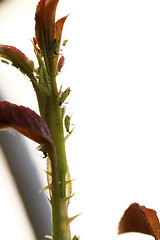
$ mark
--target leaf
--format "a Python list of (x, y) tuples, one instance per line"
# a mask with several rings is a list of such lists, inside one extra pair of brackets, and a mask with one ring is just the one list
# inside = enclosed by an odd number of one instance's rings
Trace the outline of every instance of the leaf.
[(45, 15), (45, 19), (46, 29), (48, 30), (51, 35), (52, 37), (53, 35), (51, 34), (52, 32), (50, 31), (54, 30), (53, 27), (54, 21), (55, 23), (55, 18), (57, 5), (59, 1), (60, 0), (46, 0), (45, 3), (44, 9), (45, 13), (44, 11)]
[(29, 76), (32, 74), (33, 74), (34, 66), (34, 62), (32, 60), (28, 59), (26, 55), (16, 48), (12, 46), (6, 45), (0, 45), (0, 57), (2, 57), (12, 62), (12, 63), (15, 67), (19, 69), (25, 74)]
[(52, 141), (50, 132), (46, 123), (42, 118), (33, 111), (30, 109), (23, 106), (19, 106), (15, 104), (10, 103), (6, 101), (0, 101), (0, 129), (8, 127), (10, 127), (14, 129), (25, 136), (36, 142), (40, 144), (44, 144), (47, 142), (52, 145), (53, 145), (53, 141)]
[(68, 15), (64, 17), (60, 19), (55, 23), (54, 28), (54, 32), (53, 39), (57, 39), (56, 40), (58, 43), (56, 51), (57, 52), (57, 56), (55, 57), (55, 61), (54, 63), (56, 67), (58, 64), (57, 65), (59, 52), (60, 49), (61, 37), (64, 24), (68, 16)]
[(35, 38), (41, 51), (41, 53), (44, 58), (44, 59), (46, 66), (47, 71), (49, 74), (51, 69), (53, 70), (54, 68), (54, 72), (56, 75), (57, 69), (58, 59), (60, 47), (61, 38), (63, 26), (67, 16), (64, 17), (59, 20), (55, 23), (55, 17), (57, 6), (59, 0), (40, 0), (39, 4), (38, 2), (35, 18)]
[(57, 69), (57, 73), (59, 73), (61, 70), (64, 64), (65, 60), (64, 56), (62, 55), (59, 60), (58, 63)]
[(55, 16), (57, 5), (59, 0), (40, 0), (39, 4), (38, 2), (35, 18), (35, 34), (38, 45), (41, 50), (43, 54), (43, 56), (46, 56), (47, 52), (48, 52), (52, 50), (52, 43), (54, 32)]
[(46, 42), (45, 35), (45, 25), (44, 12), (44, 8), (45, 0), (42, 0), (38, 3), (35, 16), (35, 38), (37, 42), (39, 47), (41, 50), (43, 54), (44, 57), (45, 55), (45, 51), (46, 53), (45, 46)]
[(118, 233), (120, 234), (130, 232), (137, 232), (147, 234), (153, 236), (157, 240), (160, 238), (159, 229), (160, 231), (160, 224), (157, 216), (156, 211), (153, 210), (145, 207), (146, 206), (141, 206), (137, 203), (134, 203), (129, 206), (129, 207), (125, 212), (120, 221), (119, 225), (119, 229)]
[[(16, 48), (11, 46), (5, 45), (0, 45), (0, 57), (2, 57), (12, 62), (12, 65), (19, 69), (20, 69), (21, 72), (27, 75), (30, 79), (36, 92), (36, 93), (39, 103), (41, 100), (43, 96), (42, 95), (46, 96), (50, 96), (50, 93), (46, 86), (43, 86), (40, 81), (38, 82), (33, 73), (34, 69), (34, 62), (30, 60), (26, 57), (26, 55)], [(39, 96), (41, 96), (41, 99), (40, 98)], [(39, 105), (40, 107), (40, 104)]]
[(57, 39), (58, 41), (58, 43), (61, 39), (62, 32), (63, 28), (63, 26), (68, 16), (68, 15), (60, 19), (55, 23), (54, 28), (54, 39)]

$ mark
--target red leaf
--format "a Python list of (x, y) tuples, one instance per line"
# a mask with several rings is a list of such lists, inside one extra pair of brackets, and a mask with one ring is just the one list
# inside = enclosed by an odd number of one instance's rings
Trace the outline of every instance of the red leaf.
[(135, 204), (131, 204), (122, 217), (119, 224), (119, 229), (118, 233), (120, 234), (122, 233), (133, 232), (137, 232), (147, 234), (155, 237), (156, 240), (158, 240), (160, 237), (159, 231), (160, 229), (160, 224), (155, 210), (149, 209), (144, 206), (141, 206), (137, 203), (133, 203)]
[(59, 60), (58, 63), (57, 69), (57, 73), (60, 72), (64, 64), (65, 60), (64, 56), (62, 55)]
[(35, 36), (39, 47), (42, 51), (44, 55), (45, 39), (45, 27), (44, 12), (44, 8), (45, 0), (42, 0), (38, 3), (36, 12), (35, 17)]
[(55, 17), (57, 5), (59, 0), (40, 0), (39, 4), (38, 2), (35, 18), (35, 33), (37, 42), (39, 46), (42, 51), (44, 57), (46, 55), (46, 51), (52, 51), (53, 45), (52, 47), (53, 41), (53, 34), (55, 21)]
[(52, 30), (54, 25), (53, 25), (55, 22), (55, 18), (57, 5), (59, 1), (60, 0), (46, 0), (45, 3), (45, 18), (46, 30), (47, 28), (50, 32)]
[(32, 74), (34, 67), (34, 62), (29, 59), (28, 59), (26, 55), (16, 48), (12, 46), (4, 45), (0, 45), (0, 57), (2, 57), (12, 62), (14, 66), (18, 68), (24, 73), (28, 75)]
[(53, 38), (57, 40), (59, 44), (58, 43), (57, 53), (59, 53), (60, 44), (62, 32), (64, 24), (68, 16), (68, 15), (60, 19), (55, 23), (54, 30), (54, 34)]
[(14, 129), (32, 140), (40, 144), (48, 142), (52, 145), (53, 143), (50, 132), (46, 123), (42, 118), (33, 111), (31, 109), (4, 101), (0, 101), (0, 129), (8, 127), (10, 127)]

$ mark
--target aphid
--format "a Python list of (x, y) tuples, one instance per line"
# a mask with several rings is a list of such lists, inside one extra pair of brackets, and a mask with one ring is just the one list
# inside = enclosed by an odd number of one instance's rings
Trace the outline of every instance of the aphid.
[(75, 234), (75, 236), (73, 236), (72, 240), (79, 240), (79, 236), (78, 238)]
[(59, 42), (56, 38), (55, 38), (53, 42), (53, 51), (55, 55), (58, 55), (57, 50), (58, 50)]
[(57, 73), (60, 72), (64, 64), (65, 59), (63, 55), (62, 55), (59, 60), (58, 63), (57, 69)]
[(66, 132), (70, 133), (69, 128), (70, 130), (70, 119), (71, 119), (67, 114), (64, 120), (65, 128), (66, 128)]
[(66, 45), (68, 41), (68, 39), (64, 40), (62, 45), (65, 46), (66, 46)]
[(47, 158), (47, 152), (45, 148), (43, 151), (44, 156), (43, 157), (43, 158)]
[(63, 119), (65, 112), (65, 107), (63, 107), (65, 106), (61, 107), (62, 116), (62, 120)]
[(9, 64), (9, 62), (3, 59), (1, 59), (1, 61), (2, 63)]
[(71, 91), (69, 87), (65, 90), (65, 91), (61, 93), (61, 95), (59, 99), (59, 105), (62, 105), (63, 102), (64, 104), (64, 102), (69, 95)]
[(43, 152), (43, 156), (44, 154), (43, 158), (46, 158), (48, 153), (47, 152), (47, 151), (44, 145), (40, 145), (38, 148), (39, 151)]

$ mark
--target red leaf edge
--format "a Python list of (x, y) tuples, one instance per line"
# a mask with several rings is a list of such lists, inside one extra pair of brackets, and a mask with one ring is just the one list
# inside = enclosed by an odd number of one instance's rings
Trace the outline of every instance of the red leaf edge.
[(137, 232), (153, 236), (157, 240), (160, 238), (159, 232), (160, 226), (156, 211), (152, 209), (146, 208), (145, 206), (141, 206), (137, 203), (134, 203), (130, 205), (124, 213), (119, 223), (118, 231), (118, 235), (119, 234), (130, 232)]

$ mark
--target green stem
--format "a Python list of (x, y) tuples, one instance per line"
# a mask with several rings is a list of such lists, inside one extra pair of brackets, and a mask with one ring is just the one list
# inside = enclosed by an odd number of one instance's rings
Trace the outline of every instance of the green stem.
[(60, 202), (59, 185), (59, 178), (58, 163), (57, 159), (56, 152), (55, 148), (51, 148), (50, 146), (47, 146), (47, 151), (49, 155), (50, 160), (52, 168), (52, 189), (50, 189), (51, 193), (51, 203), (52, 207), (53, 223), (53, 235), (55, 235), (51, 237), (54, 239), (59, 240), (64, 239), (62, 238), (61, 229), (61, 217)]
[(55, 143), (58, 160), (59, 170), (60, 189), (60, 193), (61, 197), (65, 197), (65, 176), (67, 172), (68, 168), (67, 162), (65, 149), (64, 134), (62, 120), (61, 110), (59, 105), (55, 104), (54, 104), (53, 100), (49, 98), (47, 102), (46, 101), (46, 106), (45, 119), (50, 130), (53, 141)]
[(54, 144), (53, 147), (47, 146), (47, 150), (50, 158), (52, 169), (52, 188), (50, 189), (51, 193), (52, 216), (53, 220), (53, 226), (52, 233), (53, 231), (52, 239), (57, 240), (70, 240), (71, 238), (70, 232), (69, 221), (67, 210), (67, 206), (65, 198), (62, 198), (60, 197), (59, 180), (58, 161), (56, 151)]
[[(56, 106), (50, 101), (48, 101), (47, 106), (48, 117), (47, 118), (47, 123), (50, 129), (53, 140), (55, 144), (56, 150), (56, 157), (55, 154), (49, 149), (47, 149), (50, 159), (51, 163), (52, 175), (52, 184), (53, 188), (51, 190), (51, 203), (52, 207), (53, 227), (53, 234), (54, 240), (70, 240), (71, 238), (70, 233), (69, 220), (67, 210), (67, 206), (65, 198), (65, 173), (67, 169), (66, 162), (66, 158), (64, 142), (63, 130), (62, 125), (60, 119), (59, 108)], [(62, 178), (63, 180), (63, 185), (62, 182)]]
[(55, 76), (54, 77), (54, 72), (50, 72), (50, 79), (52, 92), (52, 96), (51, 97), (47, 99), (46, 106), (45, 119), (47, 123), (51, 133), (51, 135), (56, 147), (57, 157), (58, 157), (59, 171), (60, 189), (60, 193), (61, 197), (66, 197), (65, 190), (65, 176), (67, 172), (68, 168), (66, 155), (65, 146), (64, 134), (62, 118), (62, 113), (61, 108), (59, 104), (58, 93)]
[(47, 149), (50, 159), (52, 174), (52, 185), (53, 187), (51, 191), (51, 203), (52, 207), (53, 227), (53, 240), (71, 240), (69, 221), (67, 207), (66, 194), (65, 187), (66, 189), (65, 178), (68, 168), (66, 156), (64, 136), (61, 108), (58, 101), (58, 92), (56, 83), (54, 77), (52, 77), (51, 85), (52, 91), (52, 97), (46, 97), (45, 105), (45, 112), (44, 116), (51, 133), (52, 138), (55, 145), (56, 156), (51, 149)]

